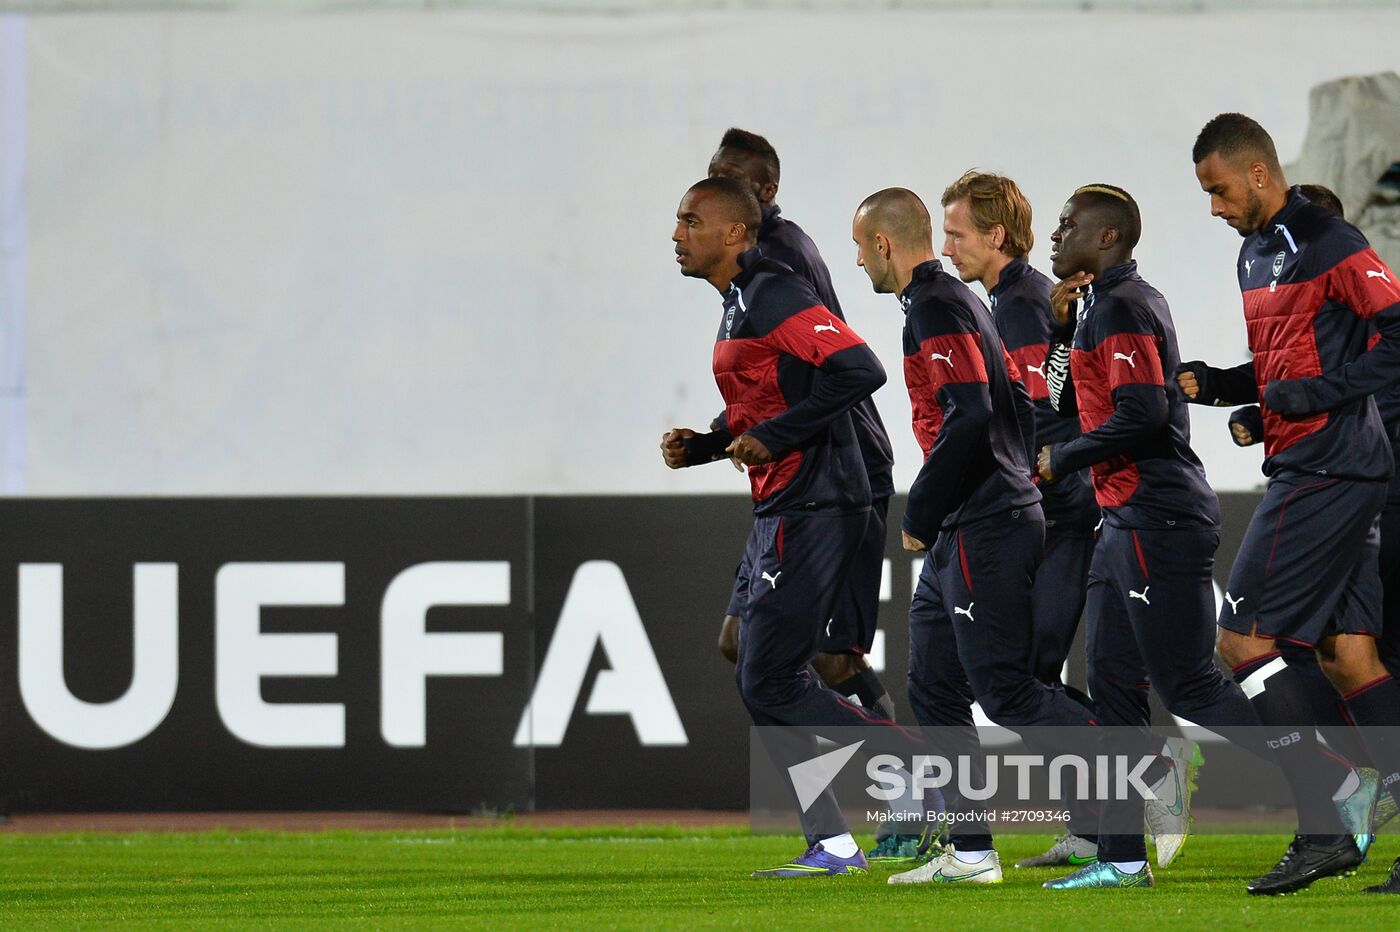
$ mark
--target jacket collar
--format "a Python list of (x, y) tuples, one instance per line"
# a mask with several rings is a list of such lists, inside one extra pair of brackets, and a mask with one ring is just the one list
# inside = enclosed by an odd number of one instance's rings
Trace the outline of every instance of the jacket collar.
[(1298, 252), (1297, 245), (1289, 228), (1289, 224), (1300, 207), (1308, 202), (1302, 194), (1299, 186), (1295, 185), (1290, 188), (1288, 197), (1283, 207), (1257, 231), (1261, 243), (1271, 244), (1280, 241), (1285, 242), (1293, 254)]
[(1033, 271), (1028, 262), (1023, 258), (1018, 258), (1013, 260), (1001, 270), (997, 285), (988, 294), (994, 305), (1004, 292), (1014, 284), (1027, 276)]
[(1097, 279), (1088, 286), (1087, 290), (1086, 305), (1092, 307), (1099, 295), (1113, 288), (1123, 281), (1137, 277), (1137, 261), (1131, 259), (1110, 267)]
[(936, 259), (931, 259), (920, 264), (914, 268), (909, 285), (905, 289), (900, 298), (903, 310), (907, 313), (916, 297), (916, 292), (942, 274), (941, 263)]

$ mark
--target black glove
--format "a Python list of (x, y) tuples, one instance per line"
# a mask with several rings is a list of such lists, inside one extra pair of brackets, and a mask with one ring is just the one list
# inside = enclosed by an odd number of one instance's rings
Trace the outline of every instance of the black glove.
[(681, 441), (686, 454), (686, 466), (701, 465), (727, 458), (726, 448), (734, 440), (728, 431), (714, 431), (704, 434), (697, 434)]
[(1286, 416), (1296, 416), (1314, 413), (1307, 391), (1305, 379), (1270, 381), (1263, 394), (1263, 401), (1265, 405), (1278, 414)]
[[(1264, 438), (1264, 426), (1261, 409), (1256, 405), (1240, 408), (1233, 412), (1229, 419), (1232, 439), (1237, 446), (1245, 447), (1261, 442)], [(1242, 442), (1233, 428), (1238, 425), (1248, 432), (1250, 438), (1248, 442)]]
[[(1172, 382), (1178, 393), (1187, 403), (1216, 406), (1224, 405), (1218, 395), (1218, 388), (1212, 375), (1215, 370), (1202, 360), (1181, 362), (1172, 373)], [(1176, 380), (1180, 374), (1188, 371), (1194, 374), (1198, 387), (1198, 393), (1194, 398), (1188, 396), (1180, 388)]]

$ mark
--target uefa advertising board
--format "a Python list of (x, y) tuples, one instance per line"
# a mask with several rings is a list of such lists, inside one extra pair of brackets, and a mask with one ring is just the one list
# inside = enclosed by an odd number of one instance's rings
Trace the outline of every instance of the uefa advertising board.
[[(0, 804), (4, 811), (400, 809), (462, 812), (560, 808), (743, 808), (749, 796), (748, 719), (715, 640), (750, 519), (747, 500), (730, 496), (633, 497), (8, 499), (0, 503), (6, 533), (0, 537)], [(900, 498), (893, 503), (875, 661), (904, 719), (905, 619), (919, 558), (898, 548)], [(1223, 580), (1256, 496), (1222, 495), (1226, 525), (1216, 573)]]

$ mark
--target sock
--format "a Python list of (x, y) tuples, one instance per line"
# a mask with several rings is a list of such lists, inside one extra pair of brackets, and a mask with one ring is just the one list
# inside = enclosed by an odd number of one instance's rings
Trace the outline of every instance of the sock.
[(1349, 772), (1347, 777), (1337, 791), (1334, 792), (1332, 798), (1335, 801), (1341, 801), (1356, 791), (1360, 785), (1360, 781), (1359, 777), (1354, 770)]
[(982, 834), (978, 835), (949, 833), (948, 842), (955, 851), (971, 853), (992, 850), (993, 841), (990, 834)]
[(832, 687), (834, 691), (855, 701), (863, 707), (878, 712), (891, 722), (895, 721), (895, 711), (892, 700), (883, 684), (873, 669), (866, 668), (851, 676)]
[(1143, 782), (1150, 787), (1154, 787), (1168, 776), (1174, 766), (1170, 762), (1170, 758), (1158, 755), (1143, 773)]
[(1370, 756), (1380, 773), (1380, 785), (1400, 804), (1400, 735), (1396, 726), (1400, 724), (1400, 683), (1388, 674), (1343, 696), (1346, 707), (1353, 720), (1363, 728), (1361, 734)]
[(979, 863), (993, 853), (991, 849), (965, 851), (954, 849), (954, 856), (959, 862), (969, 864)]
[(1147, 863), (1145, 860), (1136, 860), (1134, 861), (1108, 862), (1115, 868), (1121, 872), (1127, 874), (1135, 874), (1143, 870)]
[(1148, 782), (1148, 776), (1153, 771), (1150, 765), (1146, 772), (1144, 781), (1154, 793), (1169, 807), (1175, 806), (1179, 798), (1178, 784), (1175, 780), (1169, 781), (1166, 779), (1172, 767), (1164, 767), (1163, 775), (1152, 782)]
[(1256, 659), (1235, 669), (1234, 675), (1266, 730), (1274, 756), (1292, 790), (1301, 825), (1306, 816), (1306, 834), (1321, 842), (1336, 842), (1346, 833), (1338, 813), (1331, 801), (1332, 793), (1345, 779), (1346, 769), (1339, 761), (1320, 752), (1312, 716), (1313, 703), (1308, 679), (1292, 668), (1276, 652)]
[(1280, 648), (1283, 657), (1290, 667), (1309, 679), (1312, 683), (1313, 718), (1323, 739), (1332, 750), (1347, 760), (1352, 767), (1369, 765), (1369, 759), (1362, 742), (1345, 714), (1342, 700), (1322, 669), (1313, 650), (1292, 645)]
[(829, 837), (819, 841), (820, 847), (827, 852), (839, 858), (849, 858), (854, 856), (860, 849), (849, 832), (841, 835)]
[(1100, 835), (1097, 845), (1097, 854), (1100, 861), (1113, 864), (1131, 864), (1146, 858), (1146, 841), (1142, 834), (1134, 835)]

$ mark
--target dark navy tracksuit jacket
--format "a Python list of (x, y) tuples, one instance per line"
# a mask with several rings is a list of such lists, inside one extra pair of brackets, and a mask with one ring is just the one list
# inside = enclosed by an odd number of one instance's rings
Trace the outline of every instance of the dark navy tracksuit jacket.
[[(1229, 580), (1230, 601), (1221, 611), (1220, 624), (1232, 630), (1253, 630), (1310, 647), (1333, 630), (1377, 634), (1380, 626), (1377, 519), (1395, 468), (1392, 447), (1373, 395), (1400, 381), (1400, 286), (1360, 233), (1345, 220), (1309, 202), (1294, 187), (1281, 211), (1243, 242), (1237, 267), (1252, 361), (1227, 370), (1201, 366), (1207, 377), (1199, 404), (1261, 403), (1268, 487), (1246, 535)], [(1369, 352), (1366, 345), (1373, 331), (1382, 337)]]
[[(1219, 505), (1190, 442), (1189, 414), (1179, 393), (1165, 383), (1180, 363), (1174, 324), (1165, 298), (1139, 276), (1135, 260), (1108, 268), (1091, 286), (1077, 313), (1070, 351), (1061, 343), (1052, 348), (1050, 380), (1062, 412), (1077, 404), (1082, 436), (1052, 447), (1051, 466), (1057, 476), (1088, 466), (1105, 522), (1091, 562), (1088, 604), (1089, 682), (1099, 719), (1104, 725), (1145, 727), (1149, 722), (1148, 684), (1157, 690), (1168, 710), (1209, 728), (1257, 724), (1254, 712), (1238, 686), (1224, 677), (1214, 663), (1214, 592), (1211, 574), (1219, 538)], [(1141, 800), (1105, 803), (1099, 855), (1104, 860), (1138, 860), (1145, 856), (1140, 830), (1130, 835), (1112, 833), (1141, 823)], [(1067, 359), (1071, 379), (1062, 378)]]
[[(1035, 640), (1033, 667), (1038, 680), (1056, 683), (1073, 643), (1084, 606), (1089, 568), (1099, 511), (1086, 469), (1053, 483), (1040, 485), (1046, 522), (1045, 554), (1037, 574), (1033, 597)], [(1053, 322), (1050, 305), (1051, 281), (1021, 258), (1007, 264), (989, 295), (993, 317), (1008, 352), (1017, 365), (1034, 406), (1035, 450), (1045, 445), (1070, 441), (1080, 434), (1077, 417), (1058, 414), (1051, 403), (1045, 371)]]
[[(1034, 425), (1031, 400), (988, 309), (964, 284), (932, 260), (917, 267), (901, 298), (905, 313), (904, 367), (916, 438), (926, 459), (910, 490), (903, 530), (930, 546), (910, 610), (909, 699), (917, 719), (923, 726), (956, 726), (940, 732), (956, 753), (977, 760), (978, 739), (972, 728), (971, 703), (977, 700), (991, 720), (1007, 727), (1090, 724), (1091, 713), (1060, 691), (1047, 690), (1032, 674), (1032, 585), (1043, 551), (1045, 522), (1031, 472)], [(986, 824), (973, 819), (963, 822), (952, 842), (967, 851), (991, 846)], [(956, 792), (944, 794), (955, 813), (969, 806)]]
[[(725, 405), (725, 421), (735, 435), (750, 433), (773, 453), (773, 462), (748, 469), (756, 518), (745, 553), (749, 594), (735, 674), (740, 695), (757, 725), (830, 726), (872, 725), (866, 751), (906, 756), (925, 750), (914, 736), (824, 687), (809, 667), (850, 564), (860, 546), (870, 507), (870, 487), (849, 410), (885, 382), (884, 369), (860, 337), (824, 306), (809, 284), (786, 266), (751, 249), (740, 257), (742, 270), (723, 295), (724, 310), (713, 351), (713, 372)], [(843, 821), (832, 800), (803, 814), (809, 840), (840, 830), (829, 826)], [(806, 738), (789, 764), (817, 753), (815, 741)]]

